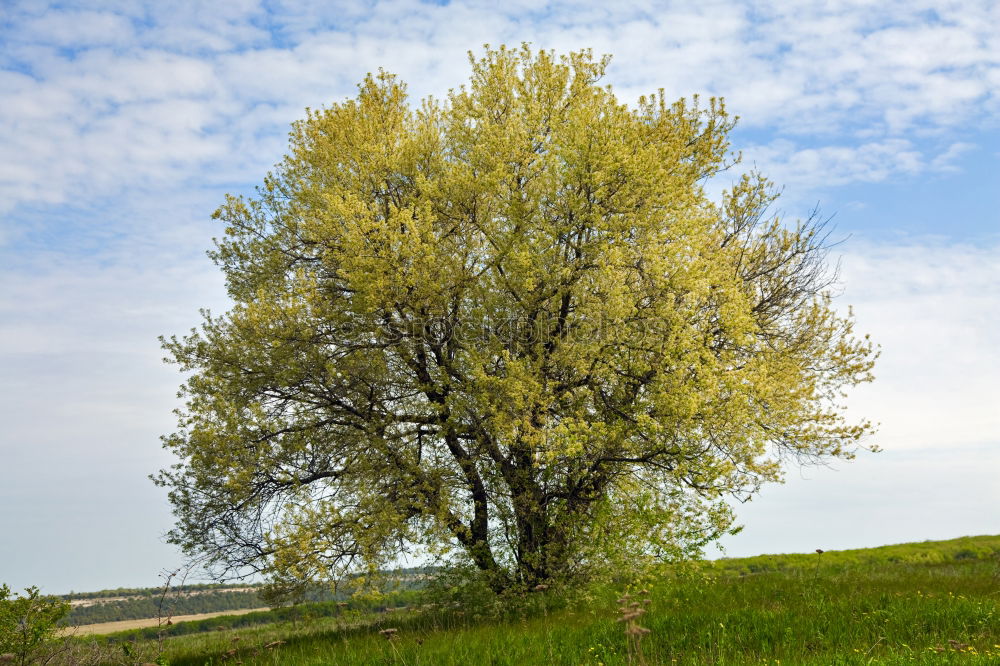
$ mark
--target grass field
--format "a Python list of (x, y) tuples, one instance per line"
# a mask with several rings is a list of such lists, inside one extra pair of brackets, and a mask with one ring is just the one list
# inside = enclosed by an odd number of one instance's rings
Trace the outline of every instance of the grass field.
[[(633, 581), (625, 607), (637, 602), (647, 612), (634, 621), (650, 632), (627, 637), (619, 603), (625, 584), (573, 592), (549, 591), (527, 595), (515, 609), (485, 602), (470, 606), (359, 614), (165, 638), (160, 661), (176, 666), (200, 664), (517, 664), (611, 665), (616, 664), (795, 664), (823, 666), (874, 664), (1000, 664), (1000, 536), (996, 536), (902, 545), (873, 549), (714, 561), (681, 571), (666, 571), (648, 581)], [(148, 654), (154, 643), (140, 640), (130, 646)], [(378, 632), (395, 628), (391, 640)]]

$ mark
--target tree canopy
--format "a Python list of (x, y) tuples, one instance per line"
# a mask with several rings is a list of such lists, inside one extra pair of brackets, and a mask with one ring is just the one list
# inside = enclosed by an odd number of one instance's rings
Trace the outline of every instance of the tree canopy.
[(355, 98), (314, 111), (292, 126), (288, 153), (252, 197), (228, 197), (215, 215), (226, 227), (211, 256), (224, 273), (234, 306), (220, 317), (206, 312), (201, 329), (163, 341), (171, 360), (188, 372), (177, 431), (163, 440), (181, 461), (155, 478), (167, 488), (178, 521), (170, 540), (229, 573), (259, 571), (278, 581), (334, 580), (395, 562), (407, 550), (453, 555), (480, 568), (497, 591), (645, 558), (683, 556), (733, 528), (729, 504), (780, 478), (782, 462), (851, 457), (873, 426), (845, 418), (843, 390), (871, 379), (875, 350), (832, 305), (823, 224), (815, 218), (788, 225), (769, 212), (776, 195), (764, 176), (743, 175), (715, 202), (706, 195), (705, 183), (734, 163), (727, 136), (735, 123), (720, 100), (668, 102), (661, 91), (627, 106), (599, 82), (608, 62), (584, 51), (561, 56), (524, 47), (490, 49), (475, 59), (469, 84), (411, 107), (403, 82), (384, 72), (366, 77)]

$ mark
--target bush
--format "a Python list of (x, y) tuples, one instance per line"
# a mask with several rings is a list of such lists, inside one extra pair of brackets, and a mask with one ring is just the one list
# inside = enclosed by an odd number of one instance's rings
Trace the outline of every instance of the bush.
[(1, 585), (0, 590), (0, 658), (17, 664), (21, 666), (32, 663), (38, 656), (45, 643), (55, 637), (58, 622), (66, 616), (70, 609), (70, 603), (57, 598), (41, 596), (37, 587), (26, 588), (23, 594), (12, 595), (10, 588), (6, 585)]

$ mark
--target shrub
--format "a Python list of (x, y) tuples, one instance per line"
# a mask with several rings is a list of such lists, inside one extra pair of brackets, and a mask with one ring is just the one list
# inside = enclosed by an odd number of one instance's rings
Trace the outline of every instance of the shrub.
[(1, 585), (0, 590), (0, 652), (6, 659), (21, 666), (32, 663), (39, 655), (44, 644), (55, 637), (57, 625), (69, 612), (71, 604), (58, 598), (42, 596), (37, 586), (26, 588), (23, 594), (13, 594), (7, 585)]

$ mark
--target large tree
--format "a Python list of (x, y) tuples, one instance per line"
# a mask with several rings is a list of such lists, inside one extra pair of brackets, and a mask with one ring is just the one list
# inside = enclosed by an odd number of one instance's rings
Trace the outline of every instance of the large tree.
[(173, 360), (188, 372), (178, 431), (164, 440), (181, 462), (156, 477), (168, 489), (178, 522), (170, 539), (229, 573), (259, 571), (283, 582), (328, 580), (391, 563), (408, 549), (459, 554), (484, 572), (495, 590), (531, 584), (639, 557), (684, 555), (731, 528), (730, 500), (748, 498), (764, 482), (781, 478), (781, 462), (851, 456), (872, 426), (844, 419), (842, 390), (870, 379), (874, 350), (831, 305), (822, 225), (810, 220), (789, 226), (769, 214), (774, 191), (762, 176), (743, 176), (715, 203), (705, 195), (705, 182), (733, 164), (727, 137), (734, 124), (720, 101), (668, 103), (661, 92), (628, 107), (598, 82), (608, 62), (585, 51), (562, 57), (525, 48), (489, 50), (472, 64), (471, 81), (439, 100), (409, 106), (403, 83), (384, 73), (364, 79), (355, 98), (308, 114), (291, 131), (289, 152), (252, 198), (230, 197), (214, 215), (226, 225), (212, 257), (225, 274), (233, 308), (222, 316), (205, 315), (200, 331), (163, 342)]

